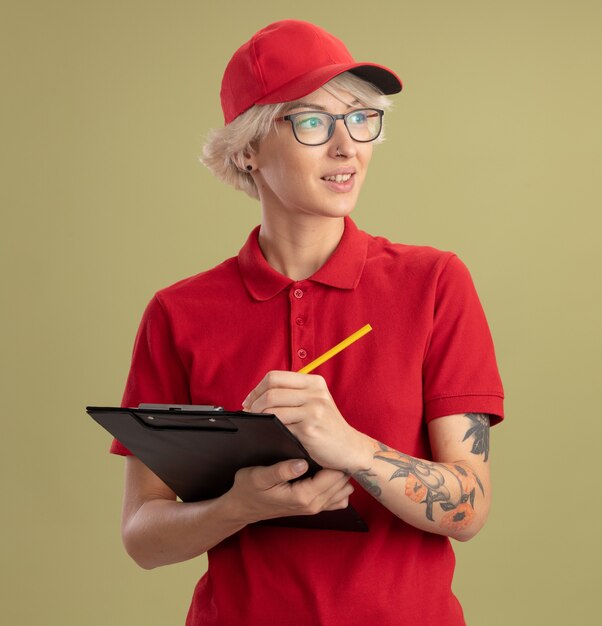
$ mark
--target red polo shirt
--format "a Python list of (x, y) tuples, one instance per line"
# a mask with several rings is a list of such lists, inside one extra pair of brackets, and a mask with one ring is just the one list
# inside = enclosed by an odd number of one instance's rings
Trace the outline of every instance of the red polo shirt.
[[(135, 344), (123, 406), (137, 406), (140, 402), (216, 404), (235, 411), (268, 370), (297, 370), (367, 323), (371, 324), (373, 331), (315, 371), (324, 377), (339, 409), (353, 427), (398, 450), (420, 458), (431, 458), (425, 422), (454, 413), (476, 412), (493, 414), (492, 424), (503, 418), (503, 392), (487, 323), (468, 271), (456, 255), (427, 247), (397, 244), (363, 233), (346, 217), (343, 239), (325, 265), (307, 280), (293, 281), (268, 266), (258, 244), (258, 228), (253, 231), (238, 256), (211, 269), (159, 291), (146, 309)], [(448, 538), (421, 531), (401, 521), (359, 487), (350, 500), (371, 528), (368, 533), (249, 526), (209, 551), (209, 569), (196, 586), (187, 625), (252, 626), (348, 626), (417, 624), (443, 626), (464, 624), (461, 607), (450, 590), (455, 558)], [(129, 453), (117, 440), (110, 451), (119, 454)]]

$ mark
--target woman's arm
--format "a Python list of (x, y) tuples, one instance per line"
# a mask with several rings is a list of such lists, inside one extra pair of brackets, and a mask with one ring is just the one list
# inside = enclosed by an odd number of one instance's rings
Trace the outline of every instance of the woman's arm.
[(469, 413), (446, 416), (432, 420), (429, 424), (429, 435), (434, 460), (419, 459), (392, 449), (382, 443), (371, 440), (373, 462), (369, 469), (360, 469), (353, 472), (353, 477), (378, 500), (395, 514), (409, 524), (426, 531), (449, 536), (461, 541), (469, 540), (481, 529), (487, 518), (491, 500), (490, 476), (488, 459), (489, 437), (489, 416)]
[(175, 493), (136, 457), (128, 457), (126, 461), (125, 490), (121, 525), (123, 542), (128, 554), (142, 567), (148, 569), (193, 558), (203, 553), (252, 522), (284, 516), (316, 514), (321, 511), (345, 508), (353, 489), (346, 474), (335, 470), (322, 470), (311, 478), (289, 483), (307, 470), (306, 461), (290, 460), (266, 467), (245, 468), (237, 472), (233, 487), (221, 497), (196, 503), (177, 502)]
[(382, 504), (407, 523), (426, 531), (449, 536), (461, 540), (468, 540), (477, 533), (487, 518), (491, 497), (488, 455), (489, 417), (479, 414), (458, 414), (434, 419), (429, 424), (429, 436), (434, 460), (418, 459), (393, 449), (352, 428), (338, 410), (322, 377), (288, 372), (275, 371), (269, 373), (244, 401), (243, 407), (251, 412), (274, 412), (300, 440), (313, 458), (324, 467), (339, 469), (349, 473)]

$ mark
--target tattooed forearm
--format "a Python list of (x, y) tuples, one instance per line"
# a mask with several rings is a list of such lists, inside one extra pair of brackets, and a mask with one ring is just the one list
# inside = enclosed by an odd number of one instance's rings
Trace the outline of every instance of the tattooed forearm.
[(367, 470), (361, 470), (353, 474), (353, 478), (365, 489), (374, 497), (378, 499), (382, 493), (382, 489), (378, 485), (375, 479), (376, 475)]
[(489, 440), (490, 418), (488, 414), (476, 413), (466, 413), (465, 415), (470, 421), (470, 426), (463, 439), (465, 442), (470, 436), (474, 437), (471, 452), (477, 455), (484, 454), (484, 461), (488, 461), (489, 449)]
[(428, 520), (435, 522), (434, 508), (437, 503), (444, 513), (439, 522), (440, 526), (451, 530), (464, 528), (473, 521), (475, 497), (477, 486), (484, 495), (483, 485), (468, 465), (461, 463), (436, 463), (415, 458), (404, 454), (379, 444), (380, 449), (374, 454), (374, 459), (383, 461), (397, 467), (388, 480), (405, 477), (405, 495), (415, 503), (426, 504), (425, 514)]

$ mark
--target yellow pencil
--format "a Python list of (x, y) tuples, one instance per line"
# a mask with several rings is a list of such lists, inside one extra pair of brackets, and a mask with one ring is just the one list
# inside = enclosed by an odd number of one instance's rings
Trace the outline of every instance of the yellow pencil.
[(363, 327), (308, 364), (299, 370), (297, 371), (300, 373), (309, 373), (328, 360), (371, 331), (372, 327), (368, 324)]

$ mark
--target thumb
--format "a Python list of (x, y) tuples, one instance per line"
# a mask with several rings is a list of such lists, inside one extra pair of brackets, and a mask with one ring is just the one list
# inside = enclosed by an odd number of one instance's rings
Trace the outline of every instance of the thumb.
[(260, 488), (268, 489), (278, 484), (290, 481), (304, 474), (308, 470), (308, 465), (306, 461), (301, 459), (283, 461), (267, 467), (258, 468), (257, 483)]

